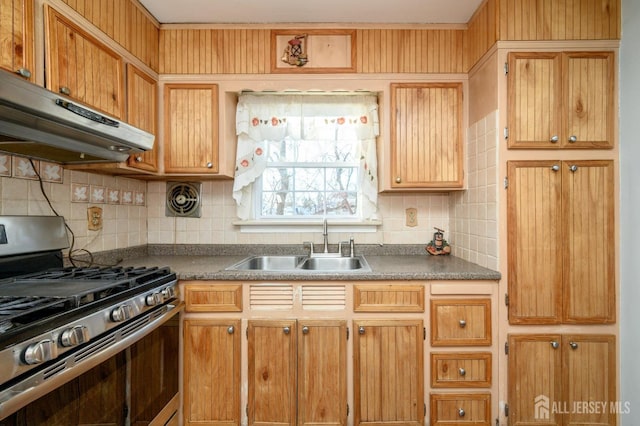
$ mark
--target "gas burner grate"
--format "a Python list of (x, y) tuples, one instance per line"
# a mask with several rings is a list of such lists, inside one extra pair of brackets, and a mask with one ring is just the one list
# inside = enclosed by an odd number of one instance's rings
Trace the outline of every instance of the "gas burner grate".
[(4, 332), (12, 328), (24, 318), (34, 313), (53, 308), (62, 309), (66, 309), (70, 308), (72, 304), (68, 299), (64, 299), (45, 297), (22, 297), (0, 296), (0, 333)]

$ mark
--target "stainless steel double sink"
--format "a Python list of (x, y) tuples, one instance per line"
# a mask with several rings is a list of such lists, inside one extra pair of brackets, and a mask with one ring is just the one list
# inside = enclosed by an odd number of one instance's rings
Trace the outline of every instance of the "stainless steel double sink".
[(226, 268), (226, 270), (241, 271), (261, 271), (266, 272), (270, 271), (289, 272), (326, 272), (330, 273), (347, 272), (370, 272), (371, 269), (364, 256), (344, 257), (337, 255), (333, 256), (319, 255), (314, 256), (298, 255), (257, 255), (248, 257), (237, 263)]

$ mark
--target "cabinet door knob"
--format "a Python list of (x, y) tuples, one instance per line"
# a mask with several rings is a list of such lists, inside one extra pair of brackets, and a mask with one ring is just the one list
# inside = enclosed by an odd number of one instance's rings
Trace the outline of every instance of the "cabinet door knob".
[(365, 334), (365, 327), (363, 326), (359, 326), (358, 331), (359, 334), (361, 335)]
[(570, 164), (569, 169), (572, 172), (576, 172), (578, 170), (578, 166), (576, 165), (571, 165)]
[(142, 157), (140, 156), (136, 156), (135, 159), (136, 162), (142, 162)]
[(466, 370), (463, 368), (459, 368), (459, 370), (458, 371), (460, 376), (464, 377), (466, 374)]
[(558, 135), (554, 135), (550, 138), (550, 142), (555, 143), (557, 143), (559, 139)]
[(227, 329), (228, 334), (234, 334), (235, 330), (234, 326), (229, 326)]
[(466, 413), (464, 409), (460, 408), (458, 411), (459, 418), (460, 417), (464, 417)]
[(397, 183), (401, 183), (402, 181), (401, 176), (400, 178), (399, 176), (395, 178), (395, 182)]
[(63, 86), (59, 88), (59, 92), (67, 96), (71, 94), (71, 90), (67, 87)]
[(560, 170), (560, 166), (558, 165), (553, 165), (551, 168), (552, 171), (556, 172)]
[(572, 348), (570, 349), (576, 350), (578, 348), (578, 344), (575, 342), (570, 342), (569, 345)]
[(20, 75), (22, 77), (27, 78), (27, 79), (31, 77), (31, 71), (25, 68), (20, 68), (16, 70), (16, 74)]
[(568, 140), (570, 143), (574, 143), (577, 142), (577, 137), (575, 135), (571, 135), (568, 139)]
[(304, 334), (308, 334), (309, 332), (309, 327), (307, 326), (303, 326), (302, 329), (302, 333)]
[(210, 169), (213, 168), (213, 163), (211, 162), (207, 162), (206, 167)]
[(559, 346), (558, 342), (557, 341), (554, 341), (550, 342), (550, 343), (553, 349), (557, 349)]
[(288, 335), (290, 332), (290, 327), (286, 326), (283, 329), (284, 334)]
[(459, 324), (460, 328), (465, 328), (467, 324), (465, 320), (464, 319), (460, 319), (462, 320), (459, 320)]

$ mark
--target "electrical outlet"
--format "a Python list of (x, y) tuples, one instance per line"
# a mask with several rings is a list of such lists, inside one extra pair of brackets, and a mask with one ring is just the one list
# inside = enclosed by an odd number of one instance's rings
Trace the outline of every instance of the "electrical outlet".
[(409, 227), (416, 227), (418, 223), (417, 218), (417, 209), (415, 208), (407, 208), (406, 211), (406, 226)]
[(88, 230), (96, 231), (102, 229), (103, 221), (102, 208), (98, 207), (89, 207), (87, 210)]

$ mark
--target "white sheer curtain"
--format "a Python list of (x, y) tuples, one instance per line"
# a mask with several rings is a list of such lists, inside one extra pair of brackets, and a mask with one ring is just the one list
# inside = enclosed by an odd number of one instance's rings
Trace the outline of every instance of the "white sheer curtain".
[(252, 185), (265, 169), (267, 163), (266, 152), (266, 142), (271, 141), (279, 141), (289, 138), (296, 140), (357, 140), (359, 144), (359, 172), (363, 219), (377, 219), (377, 196), (378, 190), (376, 144), (376, 138), (379, 134), (379, 123), (377, 98), (373, 95), (318, 95), (290, 95), (282, 94), (268, 95), (244, 94), (239, 97), (236, 114), (236, 133), (238, 138), (233, 196), (237, 205), (237, 216), (243, 220), (253, 219), (252, 195), (253, 191)]

